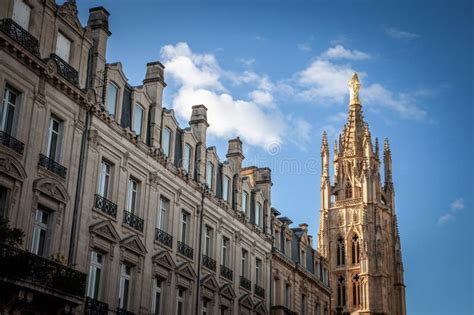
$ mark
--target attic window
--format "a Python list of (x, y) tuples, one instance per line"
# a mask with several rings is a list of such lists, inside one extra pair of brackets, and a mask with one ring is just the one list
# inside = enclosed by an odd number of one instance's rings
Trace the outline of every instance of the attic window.
[(69, 63), (70, 59), (71, 41), (64, 35), (60, 32), (59, 31), (57, 35), (56, 50), (55, 52), (57, 56), (58, 56), (66, 62)]

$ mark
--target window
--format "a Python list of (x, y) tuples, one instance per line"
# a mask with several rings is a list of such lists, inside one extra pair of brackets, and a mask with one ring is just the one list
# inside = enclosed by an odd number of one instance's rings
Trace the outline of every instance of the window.
[(213, 234), (213, 230), (209, 226), (205, 226), (205, 236), (204, 253), (206, 256), (211, 257), (212, 253), (212, 248)]
[(223, 237), (222, 240), (222, 249), (221, 260), (221, 264), (224, 266), (228, 266), (229, 258), (229, 249), (230, 251), (229, 244), (229, 240), (227, 237)]
[(337, 265), (344, 265), (345, 263), (345, 251), (344, 238), (343, 240), (342, 236), (339, 236), (336, 247), (336, 253)]
[(257, 203), (255, 214), (255, 225), (261, 227), (262, 223), (261, 225), (262, 219), (261, 220), (262, 215), (262, 204), (258, 202)]
[(50, 118), (48, 136), (48, 141), (47, 156), (51, 159), (58, 161), (60, 156), (61, 132), (62, 134), (62, 121), (52, 115)]
[(109, 196), (109, 185), (110, 181), (111, 165), (107, 162), (103, 160), (102, 159), (100, 171), (99, 189), (98, 194), (104, 198), (108, 198)]
[(185, 144), (183, 160), (182, 166), (183, 168), (186, 173), (190, 173), (191, 169), (191, 161), (192, 149), (190, 145), (189, 144)]
[(36, 211), (35, 219), (35, 223), (33, 233), (32, 252), (40, 256), (47, 256), (46, 245), (48, 235), (49, 215), (44, 209), (38, 208)]
[(13, 14), (12, 19), (22, 27), (23, 29), (28, 30), (31, 11), (31, 8), (26, 4), (25, 4), (23, 0), (15, 0), (14, 3)]
[(171, 148), (171, 135), (172, 133), (170, 129), (166, 127), (163, 129), (162, 140), (162, 144), (163, 154), (168, 157), (170, 156)]
[(255, 280), (257, 285), (261, 285), (262, 283), (262, 260), (261, 260), (258, 258), (256, 258), (255, 271)]
[(10, 135), (12, 134), (12, 130), (14, 122), (15, 112), (17, 104), (19, 93), (12, 88), (6, 85), (4, 92), (4, 98), (0, 110), (0, 129), (6, 133)]
[(281, 239), (281, 235), (279, 230), (275, 230), (274, 237), (274, 242), (275, 242), (274, 244), (275, 248), (279, 249), (280, 251), (281, 249), (281, 245), (280, 243)]
[(319, 301), (319, 299), (316, 303), (315, 309), (316, 315), (321, 315), (321, 305)]
[(303, 250), (301, 250), (300, 255), (300, 262), (303, 267), (306, 267), (306, 252)]
[(221, 305), (220, 308), (220, 315), (227, 315), (228, 313), (228, 307), (224, 305)]
[(243, 191), (242, 196), (242, 210), (248, 218), (248, 198), (249, 196), (247, 192), (245, 191)]
[(102, 254), (92, 250), (91, 254), (91, 258), (89, 274), (88, 281), (87, 296), (97, 300), (99, 296), (99, 291), (101, 278), (102, 264), (103, 258)]
[(181, 236), (180, 241), (185, 244), (189, 244), (188, 239), (188, 230), (189, 218), (189, 214), (184, 211), (183, 210), (181, 217)]
[(140, 136), (142, 133), (142, 126), (143, 114), (144, 110), (142, 106), (137, 103), (135, 106), (134, 116), (133, 129), (137, 136)]
[(119, 308), (125, 309), (125, 311), (128, 307), (129, 297), (129, 292), (131, 277), (131, 267), (125, 264), (121, 264), (121, 270), (119, 286), (119, 296), (118, 300), (119, 304)]
[(360, 248), (358, 236), (359, 235), (355, 234), (352, 239), (352, 246), (351, 250), (352, 254), (352, 264), (354, 264), (359, 263), (360, 259)]
[(285, 297), (284, 304), (285, 302), (285, 307), (290, 308), (290, 298), (291, 288), (289, 284), (286, 284), (285, 289)]
[(202, 304), (202, 315), (207, 315), (208, 313), (208, 307), (209, 301), (207, 299), (203, 299)]
[(306, 306), (307, 300), (306, 295), (303, 294), (301, 298), (301, 313), (302, 315), (306, 315), (307, 311), (307, 307)]
[(8, 195), (9, 191), (6, 187), (0, 186), (0, 219), (5, 218), (6, 216), (6, 212), (8, 205)]
[(230, 178), (228, 176), (224, 176), (223, 179), (223, 200), (227, 202), (229, 201), (229, 194)]
[(108, 91), (107, 110), (109, 113), (110, 114), (115, 116), (116, 112), (116, 107), (118, 91), (118, 87), (114, 84), (113, 83), (109, 83), (108, 86)]
[(361, 288), (359, 280), (359, 276), (356, 274), (353, 278), (352, 286), (352, 290), (353, 306), (359, 306), (361, 302)]
[(287, 238), (286, 240), (285, 247), (285, 254), (290, 257), (291, 257), (291, 239)]
[(210, 190), (213, 190), (214, 187), (213, 186), (214, 166), (213, 163), (209, 162), (208, 161), (207, 168), (206, 178), (207, 180), (207, 185)]
[(340, 306), (345, 306), (346, 302), (345, 287), (345, 280), (343, 276), (339, 277), (337, 285), (337, 305)]
[(185, 301), (185, 290), (181, 288), (178, 288), (177, 291), (177, 301), (176, 305), (177, 305), (176, 311), (176, 315), (182, 315), (186, 312), (184, 311)]
[(248, 252), (244, 249), (242, 249), (241, 258), (241, 275), (242, 277), (246, 277), (247, 275), (247, 270), (248, 256)]
[(166, 231), (167, 223), (167, 213), (169, 213), (170, 205), (170, 201), (162, 197), (160, 197), (160, 207), (159, 212), (157, 216), (157, 225), (156, 223), (157, 228), (158, 228), (163, 231)]
[(134, 213), (136, 212), (137, 204), (137, 197), (138, 185), (137, 181), (132, 178), (129, 178), (128, 183), (127, 203), (127, 211)]
[(161, 314), (161, 302), (162, 284), (162, 280), (156, 277), (153, 281), (153, 286), (152, 305), (152, 314), (156, 315)]
[(71, 46), (71, 42), (65, 35), (60, 32), (59, 31), (57, 35), (56, 50), (56, 55), (58, 56), (66, 62), (69, 63)]

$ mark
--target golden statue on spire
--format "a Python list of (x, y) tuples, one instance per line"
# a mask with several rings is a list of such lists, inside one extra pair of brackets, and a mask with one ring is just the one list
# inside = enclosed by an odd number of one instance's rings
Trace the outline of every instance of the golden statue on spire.
[(360, 84), (357, 73), (354, 72), (350, 81), (349, 81), (350, 101), (350, 105), (356, 104), (360, 104), (359, 96)]

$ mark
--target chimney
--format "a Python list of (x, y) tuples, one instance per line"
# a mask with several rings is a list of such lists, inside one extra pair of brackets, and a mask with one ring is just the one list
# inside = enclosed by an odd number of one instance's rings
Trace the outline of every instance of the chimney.
[(158, 148), (160, 147), (160, 141), (162, 106), (163, 91), (166, 86), (164, 79), (164, 65), (158, 61), (147, 63), (147, 69), (145, 78), (143, 81), (145, 91), (152, 101), (150, 108), (150, 129), (149, 142), (151, 146)]
[[(111, 33), (109, 30), (109, 13), (104, 7), (97, 7), (89, 9), (89, 17), (87, 26), (91, 31), (93, 41), (93, 45), (91, 49), (92, 53), (92, 60), (90, 61), (91, 69), (90, 67), (91, 81), (92, 79), (91, 86), (96, 87), (100, 86), (98, 79), (102, 81), (104, 77), (103, 71), (105, 71), (107, 42)], [(102, 91), (96, 91), (98, 95), (102, 95)]]
[(308, 224), (304, 223), (300, 223), (302, 224), (299, 224), (299, 226), (302, 230), (307, 231), (308, 227)]
[(206, 137), (207, 129), (209, 125), (207, 121), (207, 108), (203, 105), (193, 105), (192, 108), (192, 115), (189, 124), (194, 135), (197, 138), (198, 142), (195, 152), (196, 152), (196, 178), (198, 182), (202, 183), (206, 182), (205, 174), (206, 168), (206, 155), (207, 151), (206, 144)]

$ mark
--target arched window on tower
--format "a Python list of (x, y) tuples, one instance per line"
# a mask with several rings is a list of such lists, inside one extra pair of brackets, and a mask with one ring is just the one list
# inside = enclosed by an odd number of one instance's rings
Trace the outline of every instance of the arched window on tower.
[(353, 277), (352, 286), (352, 294), (353, 306), (359, 306), (361, 302), (361, 288), (359, 280), (359, 276), (357, 274)]
[(352, 187), (350, 183), (348, 183), (346, 184), (345, 193), (345, 198), (348, 199), (352, 198)]
[(346, 289), (345, 285), (345, 281), (344, 277), (340, 276), (338, 279), (337, 288), (337, 305), (340, 306), (345, 306), (346, 302), (346, 295), (345, 291)]
[(341, 235), (338, 239), (337, 242), (337, 247), (336, 251), (337, 255), (337, 265), (344, 265), (345, 263), (345, 249), (344, 240)]
[(352, 264), (355, 264), (360, 262), (360, 248), (359, 239), (357, 234), (354, 234), (354, 236), (352, 238), (351, 252), (352, 256)]

